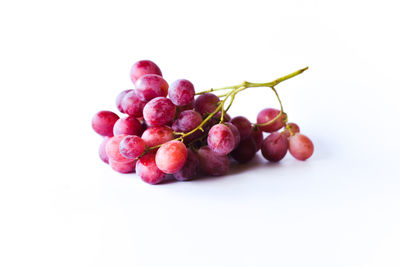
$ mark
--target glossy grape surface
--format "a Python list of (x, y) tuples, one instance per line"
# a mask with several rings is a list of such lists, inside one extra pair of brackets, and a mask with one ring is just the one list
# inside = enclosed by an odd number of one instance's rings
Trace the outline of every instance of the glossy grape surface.
[(120, 152), (123, 156), (127, 158), (134, 159), (141, 155), (145, 150), (145, 143), (143, 139), (137, 136), (133, 135), (128, 135), (130, 136), (127, 136), (123, 139), (122, 140), (120, 144)]
[(215, 152), (219, 154), (223, 154), (225, 155), (231, 152), (235, 147), (235, 138), (230, 128), (227, 126), (223, 124), (218, 124), (213, 126), (210, 130), (208, 134), (207, 142), (209, 147)]
[(144, 141), (148, 147), (151, 147), (159, 145), (167, 142), (174, 139), (174, 136), (173, 131), (170, 127), (166, 126), (154, 126), (145, 130), (141, 137)]
[(125, 96), (121, 99), (121, 103), (120, 104), (121, 108), (120, 111), (127, 114), (131, 116), (137, 117), (137, 118), (142, 116), (143, 114), (143, 110), (145, 103), (140, 100), (133, 89), (132, 91), (127, 92)]
[(175, 115), (176, 110), (176, 106), (171, 102), (171, 100), (165, 97), (158, 97), (153, 99), (145, 105), (143, 112), (144, 119), (149, 126), (159, 126), (164, 125), (172, 121)]
[[(263, 124), (268, 122), (272, 120), (277, 116), (279, 115), (280, 111), (281, 110), (271, 108), (267, 108), (262, 110), (258, 113), (257, 120), (257, 124)], [(280, 115), (277, 120), (270, 124), (265, 126), (259, 126), (259, 127), (262, 131), (271, 133), (280, 129), (284, 126), (284, 123), (282, 119), (283, 117), (284, 119), (285, 115)]]
[(161, 76), (153, 74), (149, 74), (143, 76), (137, 80), (136, 85), (136, 94), (141, 101), (146, 102), (147, 102), (157, 97), (166, 97), (168, 93), (168, 84)]
[(135, 135), (140, 136), (143, 132), (143, 127), (141, 123), (134, 117), (130, 116), (124, 118), (120, 118), (115, 124), (113, 130), (114, 135), (126, 134), (127, 135)]
[(183, 167), (178, 171), (173, 174), (176, 180), (181, 181), (185, 181), (193, 179), (197, 177), (199, 169), (199, 160), (198, 155), (194, 152), (188, 148), (187, 159)]
[(201, 114), (193, 110), (187, 110), (182, 112), (181, 112), (177, 119), (175, 121), (173, 125), (173, 129), (178, 132), (188, 132), (194, 129), (201, 124), (203, 120)]
[(252, 127), (252, 125), (250, 121), (246, 118), (242, 116), (236, 116), (238, 117), (234, 117), (230, 122), (237, 127), (238, 131), (239, 131), (241, 140), (243, 140), (249, 137), (251, 133)]
[(200, 114), (204, 116), (205, 115), (208, 113), (212, 113), (218, 107), (218, 103), (220, 100), (217, 96), (211, 93), (206, 93), (199, 96), (195, 99), (194, 106), (195, 110), (199, 112)]
[(170, 141), (165, 143), (157, 150), (156, 155), (156, 162), (157, 166), (161, 171), (165, 173), (172, 174), (180, 170), (184, 165), (186, 161), (187, 157), (187, 150), (185, 144), (181, 142), (177, 141)]
[(116, 99), (116, 104), (117, 108), (121, 113), (125, 113), (125, 112), (122, 107), (122, 102), (121, 104), (123, 97), (124, 99), (125, 95), (134, 90), (132, 89), (127, 89), (129, 90), (125, 90), (119, 93)]
[(155, 156), (157, 155), (153, 152), (151, 152), (146, 154), (139, 159), (136, 164), (136, 172), (138, 176), (140, 176), (143, 181), (150, 184), (157, 184), (159, 183), (165, 178), (166, 174), (161, 171), (157, 166), (155, 160)]
[(264, 140), (262, 144), (261, 150), (263, 155), (266, 160), (273, 162), (277, 162), (284, 158), (287, 153), (288, 149), (288, 142), (286, 137), (280, 133), (278, 132), (273, 132), (266, 138)]
[(184, 79), (180, 79), (172, 83), (168, 91), (169, 98), (170, 98), (173, 103), (177, 106), (184, 106), (189, 104), (194, 101), (195, 91), (193, 84), (189, 81)]
[(239, 131), (236, 126), (229, 122), (228, 122), (224, 123), (224, 124), (229, 127), (232, 132), (234, 137), (235, 143), (234, 147), (236, 148), (239, 144), (241, 140), (240, 134)]
[(111, 168), (116, 171), (122, 173), (131, 173), (135, 172), (135, 169), (136, 161), (122, 162), (121, 162), (110, 160), (109, 165), (110, 163)]
[(159, 67), (153, 62), (149, 60), (143, 60), (136, 62), (131, 68), (130, 74), (131, 80), (134, 85), (138, 79), (143, 76), (147, 74), (155, 74), (161, 76), (162, 76), (162, 73)]
[(103, 136), (113, 136), (113, 129), (114, 125), (119, 118), (119, 116), (113, 112), (109, 111), (101, 111), (97, 113), (96, 113), (92, 119), (92, 127), (96, 133), (97, 133)]
[(233, 159), (234, 159), (240, 163), (245, 163), (253, 159), (257, 151), (256, 145), (254, 139), (249, 137), (249, 138), (243, 140), (239, 143), (238, 147), (233, 150), (230, 155), (231, 155)]
[(298, 133), (289, 138), (289, 151), (293, 157), (297, 159), (302, 161), (306, 160), (312, 156), (314, 150), (314, 146), (311, 140), (306, 136), (302, 134)]
[(119, 146), (121, 141), (128, 135), (118, 135), (113, 137), (107, 142), (106, 147), (106, 153), (110, 160), (121, 162), (129, 162), (133, 160), (131, 159), (129, 159), (123, 156), (120, 152)]

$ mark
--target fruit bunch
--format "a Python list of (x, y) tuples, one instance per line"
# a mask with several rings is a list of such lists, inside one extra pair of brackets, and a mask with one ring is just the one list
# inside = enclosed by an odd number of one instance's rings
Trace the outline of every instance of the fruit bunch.
[[(132, 65), (130, 76), (135, 88), (123, 91), (116, 98), (117, 109), (127, 116), (121, 117), (110, 111), (101, 111), (95, 114), (92, 120), (92, 128), (104, 138), (99, 149), (99, 157), (116, 171), (123, 173), (136, 172), (146, 183), (157, 184), (163, 181), (167, 175), (171, 175), (177, 180), (182, 181), (197, 178), (201, 174), (216, 176), (225, 174), (229, 171), (230, 158), (240, 163), (245, 163), (251, 160), (260, 149), (265, 159), (272, 162), (277, 162), (284, 158), (288, 150), (295, 159), (306, 160), (313, 154), (313, 144), (310, 139), (301, 133), (298, 124), (288, 122), (288, 117), (284, 110), (275, 86), (284, 81), (298, 75), (308, 68), (302, 69), (268, 83), (256, 83), (244, 82), (238, 85), (208, 90), (196, 93), (193, 84), (185, 79), (176, 80), (170, 86), (162, 75), (160, 68), (153, 61), (143, 60)], [(252, 123), (242, 115), (232, 118), (227, 113), (238, 93), (253, 87), (268, 87), (272, 89), (280, 103), (280, 109), (266, 108), (259, 112), (256, 123)], [(263, 132), (270, 134), (264, 139)], [(213, 94), (217, 91), (223, 93), (219, 95)]]

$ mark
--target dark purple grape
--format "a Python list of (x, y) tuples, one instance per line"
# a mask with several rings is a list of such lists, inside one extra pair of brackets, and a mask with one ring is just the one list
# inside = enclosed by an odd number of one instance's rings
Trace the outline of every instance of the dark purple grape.
[(149, 126), (159, 126), (164, 125), (172, 121), (175, 115), (176, 110), (176, 106), (171, 102), (171, 100), (165, 97), (158, 97), (153, 99), (145, 105), (143, 112), (144, 119)]
[(194, 101), (195, 90), (193, 84), (189, 81), (184, 79), (180, 79), (172, 83), (168, 91), (169, 98), (170, 98), (173, 103), (177, 106), (184, 106), (189, 104)]
[(143, 76), (147, 74), (156, 74), (160, 76), (162, 76), (162, 74), (160, 68), (153, 62), (149, 60), (142, 60), (137, 62), (132, 66), (130, 74), (131, 79), (134, 85), (138, 79)]
[(131, 90), (122, 98), (120, 106), (121, 106), (121, 110), (120, 111), (127, 114), (138, 118), (143, 116), (143, 110), (145, 103), (140, 100), (136, 94), (135, 90)]
[(230, 153), (230, 154), (234, 159), (240, 163), (245, 163), (253, 159), (257, 151), (255, 141), (250, 136), (249, 138), (242, 140), (239, 144), (237, 148)]
[(147, 102), (157, 97), (166, 97), (168, 93), (168, 84), (161, 76), (153, 74), (147, 74), (138, 79), (136, 83), (136, 94), (141, 101), (146, 102)]
[(235, 148), (239, 145), (240, 141), (241, 140), (239, 131), (236, 126), (229, 122), (226, 122), (225, 125), (229, 127), (231, 130), (234, 136), (235, 142)]
[(181, 112), (177, 119), (174, 122), (172, 127), (174, 131), (181, 132), (188, 132), (194, 129), (199, 126), (202, 122), (203, 120), (201, 115), (197, 111), (191, 110), (187, 110), (182, 112)]
[(195, 99), (194, 106), (195, 110), (199, 112), (203, 116), (209, 113), (213, 113), (218, 106), (218, 103), (220, 100), (217, 96), (211, 93), (206, 93), (199, 96)]
[(259, 151), (261, 148), (263, 140), (263, 132), (258, 127), (254, 126), (253, 125), (250, 137), (251, 138), (255, 141), (257, 151)]
[(130, 136), (127, 136), (121, 141), (119, 146), (120, 152), (124, 157), (132, 159), (136, 159), (138, 157), (144, 152), (146, 147), (143, 139), (137, 136), (133, 135), (128, 135)]
[(165, 178), (166, 174), (161, 171), (157, 166), (155, 160), (156, 155), (155, 152), (149, 152), (143, 156), (137, 161), (136, 166), (136, 172), (139, 177), (145, 182), (151, 184), (157, 184), (159, 183)]
[(237, 116), (231, 120), (231, 123), (236, 126), (239, 131), (241, 140), (247, 139), (250, 136), (252, 128), (251, 122), (246, 118), (242, 116)]
[(266, 159), (272, 162), (277, 162), (284, 158), (288, 150), (288, 146), (289, 146), (287, 138), (285, 136), (278, 132), (273, 132), (266, 138), (264, 140), (262, 144), (262, 149), (261, 147), (262, 154)]
[(208, 134), (207, 142), (209, 147), (216, 153), (225, 155), (231, 152), (235, 147), (235, 138), (230, 128), (227, 126), (223, 124), (218, 124), (213, 126), (210, 130)]
[(122, 107), (122, 99), (124, 98), (127, 93), (128, 95), (128, 93), (133, 91), (133, 89), (123, 90), (117, 97), (116, 100), (116, 105), (118, 109), (121, 113), (126, 113)]
[(197, 154), (191, 150), (190, 149), (186, 152), (188, 152), (187, 157), (187, 159), (184, 166), (177, 172), (173, 174), (176, 180), (180, 181), (184, 181), (193, 179), (197, 177), (199, 168), (199, 158)]
[(226, 174), (228, 171), (230, 162), (228, 156), (219, 154), (216, 153), (207, 146), (203, 146), (198, 150), (199, 162), (200, 170), (205, 174), (214, 176), (218, 176)]
[(113, 129), (114, 125), (119, 118), (119, 116), (113, 112), (109, 111), (101, 111), (97, 113), (93, 116), (92, 123), (92, 128), (93, 128), (95, 132), (103, 136), (109, 136), (109, 137), (113, 136)]
[(126, 134), (127, 135), (135, 135), (140, 136), (143, 132), (143, 127), (141, 123), (134, 117), (130, 116), (124, 118), (120, 118), (115, 124), (113, 129), (114, 135)]

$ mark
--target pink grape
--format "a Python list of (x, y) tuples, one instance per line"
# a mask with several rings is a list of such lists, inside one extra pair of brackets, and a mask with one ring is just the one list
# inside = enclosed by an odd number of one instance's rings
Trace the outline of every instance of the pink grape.
[(273, 162), (277, 162), (284, 158), (287, 153), (288, 149), (288, 142), (286, 137), (280, 133), (278, 132), (272, 132), (268, 137), (264, 139), (261, 150), (263, 155), (266, 160)]
[[(280, 110), (275, 109), (271, 108), (267, 108), (262, 110), (258, 113), (257, 120), (257, 124), (263, 124), (268, 122), (272, 120), (277, 116), (279, 115), (280, 111)], [(264, 126), (259, 126), (260, 129), (265, 132), (271, 132), (269, 133), (276, 131), (280, 129), (284, 126), (284, 122), (281, 119), (286, 117), (286, 115), (282, 116), (283, 115), (280, 115), (277, 120), (276, 120), (271, 124)]]
[(314, 150), (314, 146), (311, 140), (306, 136), (302, 134), (298, 133), (296, 133), (296, 134), (290, 137), (289, 140), (289, 151), (294, 158), (304, 161), (305, 160), (312, 156)]
[(139, 78), (136, 82), (136, 94), (141, 101), (146, 102), (147, 102), (157, 97), (166, 97), (168, 93), (168, 84), (161, 76), (153, 74), (148, 74)]
[(250, 137), (248, 138), (243, 140), (239, 143), (238, 147), (233, 150), (230, 154), (232, 157), (234, 159), (240, 163), (245, 163), (253, 159), (257, 151), (256, 145), (254, 139)]
[(162, 76), (162, 74), (160, 68), (153, 62), (149, 60), (142, 60), (137, 62), (132, 66), (130, 74), (131, 79), (134, 85), (138, 79), (144, 75), (149, 74), (158, 74), (156, 75)]
[(217, 96), (211, 93), (204, 93), (206, 94), (202, 94), (195, 99), (194, 106), (195, 110), (204, 116), (208, 113), (213, 113), (218, 106), (218, 103), (220, 100)]
[(156, 155), (156, 162), (157, 166), (161, 171), (165, 173), (172, 174), (180, 170), (184, 165), (186, 161), (187, 157), (187, 151), (186, 147), (183, 142), (177, 141), (170, 141), (165, 143), (157, 150)]
[[(288, 123), (289, 127), (290, 127), (293, 134), (293, 135), (300, 132), (300, 129), (298, 125), (294, 123)], [(291, 136), (291, 135), (288, 129), (286, 127), (282, 133), (282, 134), (288, 138)]]
[(97, 133), (103, 136), (113, 136), (113, 129), (114, 125), (119, 118), (119, 116), (113, 112), (109, 111), (101, 111), (97, 113), (93, 116), (92, 123), (92, 127), (96, 133)]
[(246, 118), (242, 116), (237, 116), (231, 120), (231, 123), (236, 126), (239, 131), (241, 140), (243, 140), (249, 137), (251, 133), (252, 127), (251, 122)]
[(167, 142), (174, 139), (174, 136), (173, 131), (170, 127), (166, 126), (155, 126), (149, 128), (145, 130), (141, 137), (144, 141), (147, 146), (150, 147), (156, 146)]
[(193, 84), (189, 81), (184, 79), (180, 79), (172, 83), (168, 91), (169, 98), (170, 98), (173, 103), (177, 106), (184, 106), (189, 104), (194, 101), (195, 91)]
[(150, 184), (157, 184), (159, 183), (165, 178), (166, 174), (161, 171), (157, 166), (155, 160), (156, 154), (153, 152), (151, 152), (146, 154), (139, 159), (136, 164), (136, 172), (138, 176), (140, 176), (143, 181)]
[(105, 150), (107, 143), (111, 138), (109, 137), (104, 137), (104, 138), (99, 147), (99, 151), (98, 151), (100, 159), (104, 162), (108, 164), (109, 163), (109, 159), (106, 153), (106, 150)]
[(184, 132), (188, 132), (194, 129), (201, 124), (203, 120), (201, 114), (196, 111), (192, 110), (187, 110), (180, 113), (180, 114), (176, 120), (175, 120), (173, 128), (175, 131)]
[(251, 138), (255, 141), (257, 151), (259, 151), (261, 148), (263, 140), (263, 132), (258, 127), (254, 126), (253, 125), (250, 137)]
[(141, 123), (134, 117), (130, 116), (124, 118), (120, 118), (115, 124), (113, 129), (114, 135), (126, 134), (127, 135), (135, 135), (140, 136), (143, 132), (143, 127)]
[(241, 140), (240, 134), (239, 131), (235, 125), (230, 122), (226, 122), (225, 125), (229, 127), (233, 134), (234, 135), (235, 145), (234, 147), (236, 148), (239, 144)]
[(187, 159), (184, 166), (178, 171), (173, 174), (176, 180), (181, 181), (191, 180), (192, 179), (197, 177), (198, 173), (199, 163), (199, 159), (197, 154), (191, 150), (190, 149), (186, 152), (188, 152), (187, 157)]
[(119, 93), (117, 97), (115, 102), (116, 102), (117, 109), (122, 113), (126, 113), (125, 112), (122, 107), (122, 101), (126, 94), (128, 94), (128, 93), (133, 91), (133, 89), (128, 89), (126, 90), (125, 90)]
[(119, 146), (120, 150), (120, 152), (123, 156), (127, 158), (134, 159), (141, 155), (145, 150), (146, 147), (143, 139), (139, 137), (134, 135), (129, 135), (131, 136), (126, 136), (121, 142)]
[(171, 100), (165, 97), (158, 97), (153, 99), (145, 105), (143, 112), (144, 119), (149, 126), (159, 126), (164, 125), (172, 121), (175, 115), (176, 111), (176, 107), (171, 101)]
[(137, 117), (137, 118), (142, 116), (143, 114), (143, 110), (144, 106), (146, 103), (141, 101), (136, 94), (135, 90), (131, 90), (122, 98), (120, 104), (121, 108), (120, 111), (127, 114), (131, 116)]
[(129, 162), (133, 160), (131, 159), (129, 159), (123, 156), (120, 152), (119, 146), (122, 140), (123, 139), (128, 135), (117, 135), (113, 137), (107, 142), (106, 147), (106, 153), (110, 161), (111, 160), (121, 162)]
[(219, 154), (223, 154), (225, 155), (231, 152), (235, 147), (235, 138), (230, 128), (227, 126), (223, 124), (218, 124), (213, 126), (210, 130), (208, 134), (207, 142), (209, 147), (215, 152)]
[(118, 172), (123, 173), (131, 173), (135, 172), (135, 169), (136, 161), (123, 162), (113, 161), (115, 160), (110, 160), (110, 163), (109, 163), (112, 169)]
[(203, 146), (198, 150), (199, 162), (200, 170), (204, 173), (208, 175), (217, 176), (223, 175), (227, 173), (229, 169), (229, 163), (230, 165), (229, 157), (226, 155), (217, 154), (207, 146)]

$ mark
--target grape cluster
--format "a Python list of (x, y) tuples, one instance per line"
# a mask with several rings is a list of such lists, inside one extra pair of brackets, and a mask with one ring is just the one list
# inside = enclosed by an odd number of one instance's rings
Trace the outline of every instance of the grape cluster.
[[(198, 178), (201, 174), (216, 176), (227, 174), (232, 159), (239, 163), (249, 162), (260, 149), (263, 157), (271, 162), (277, 162), (283, 159), (288, 151), (297, 160), (307, 160), (313, 153), (314, 147), (310, 139), (301, 133), (297, 123), (287, 123), (287, 114), (283, 112), (283, 107), (274, 86), (283, 81), (301, 73), (304, 69), (270, 83), (258, 84), (245, 82), (237, 86), (209, 90), (196, 94), (193, 84), (189, 80), (181, 79), (169, 85), (162, 75), (160, 68), (153, 61), (143, 60), (132, 65), (130, 76), (136, 88), (123, 91), (116, 98), (117, 109), (127, 116), (121, 117), (110, 111), (101, 111), (95, 114), (92, 120), (92, 128), (104, 138), (99, 147), (99, 155), (102, 161), (109, 164), (113, 170), (122, 173), (136, 172), (148, 184), (158, 184), (171, 174), (178, 182)], [(240, 116), (232, 118), (226, 113), (233, 101), (235, 95), (239, 92), (251, 87), (270, 87), (275, 91), (282, 109), (267, 108), (260, 111), (257, 117), (257, 123), (251, 123), (247, 118)], [(229, 92), (221, 96), (211, 93), (218, 90), (228, 90)], [(227, 109), (225, 105), (227, 100), (231, 101)], [(264, 132), (270, 134), (264, 139)]]

